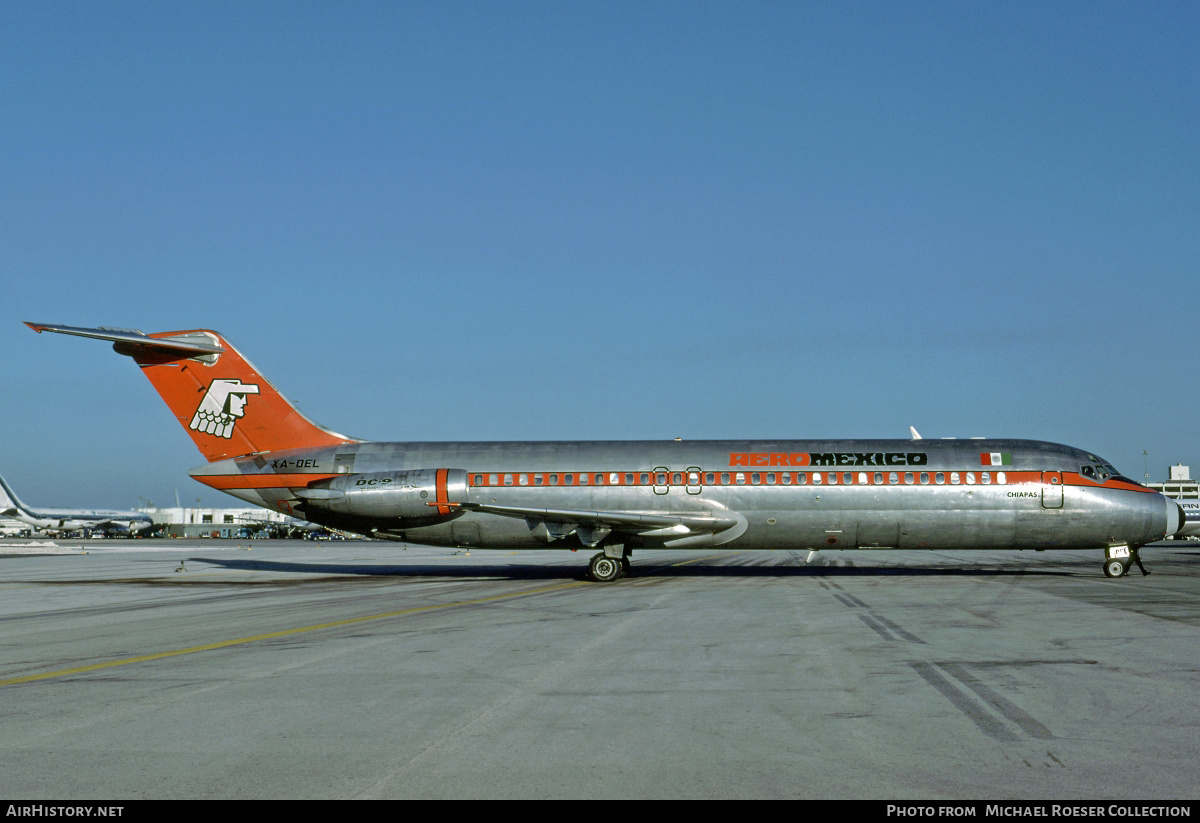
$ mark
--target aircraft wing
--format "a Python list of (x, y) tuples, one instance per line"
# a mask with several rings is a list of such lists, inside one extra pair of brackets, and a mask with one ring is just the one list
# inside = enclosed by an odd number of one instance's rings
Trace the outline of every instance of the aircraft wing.
[(135, 521), (111, 518), (88, 523), (87, 527), (95, 529), (111, 529), (127, 531), (131, 531), (135, 530)]
[(661, 513), (618, 511), (595, 511), (521, 507), (466, 502), (447, 504), (453, 507), (490, 514), (525, 519), (533, 531), (544, 528), (550, 540), (559, 539), (574, 532), (587, 545), (595, 545), (612, 531), (636, 533), (645, 536), (678, 536), (719, 532), (739, 524), (738, 518), (723, 515), (691, 513)]

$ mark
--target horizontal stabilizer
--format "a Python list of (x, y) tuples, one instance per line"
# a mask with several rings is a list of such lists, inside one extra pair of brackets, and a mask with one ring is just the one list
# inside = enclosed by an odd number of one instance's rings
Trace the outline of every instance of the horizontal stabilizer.
[(104, 328), (86, 328), (26, 322), (27, 326), (39, 333), (46, 331), (111, 341), (118, 352), (132, 356), (140, 352), (156, 352), (164, 354), (173, 354), (179, 357), (193, 357), (223, 353), (225, 349), (206, 336), (195, 335), (159, 338), (151, 337), (138, 330)]

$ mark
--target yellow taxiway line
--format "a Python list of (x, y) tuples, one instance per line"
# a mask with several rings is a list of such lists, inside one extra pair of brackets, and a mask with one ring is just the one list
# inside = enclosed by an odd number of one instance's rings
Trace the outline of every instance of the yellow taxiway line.
[(722, 553), (724, 554), (704, 556), (672, 564), (672, 567), (677, 567), (707, 560), (715, 559), (721, 557), (727, 556), (734, 552)]
[(111, 668), (235, 646), (266, 640), (413, 614), (422, 612), (474, 605), (510, 598), (543, 593), (590, 584), (583, 582), (574, 582), (518, 592), (490, 596), (476, 599), (424, 606), (300, 627), (150, 654), (142, 655), (36, 674), (0, 679), (0, 687), (85, 673)]

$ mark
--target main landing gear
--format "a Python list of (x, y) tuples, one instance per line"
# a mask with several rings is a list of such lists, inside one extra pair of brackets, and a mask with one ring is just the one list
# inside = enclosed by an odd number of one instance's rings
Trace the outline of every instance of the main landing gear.
[(594, 581), (606, 583), (615, 581), (626, 575), (630, 569), (629, 552), (621, 545), (605, 546), (604, 551), (598, 553), (591, 558), (589, 565), (589, 574)]
[(1109, 578), (1119, 578), (1126, 575), (1131, 564), (1136, 564), (1144, 577), (1151, 573), (1145, 568), (1140, 559), (1137, 548), (1133, 548), (1126, 546), (1111, 546), (1106, 551), (1104, 565), (1104, 575)]

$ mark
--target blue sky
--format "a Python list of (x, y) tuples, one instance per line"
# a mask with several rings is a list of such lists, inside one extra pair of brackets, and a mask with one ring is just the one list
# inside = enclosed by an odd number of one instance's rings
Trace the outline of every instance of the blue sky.
[(141, 502), (233, 504), (185, 475), (203, 460), (132, 363), (98, 342), (30, 332), (20, 320), (163, 331), (204, 327), (222, 331), (309, 417), (342, 433), (378, 440), (887, 437), (1008, 436), (1066, 442), (1104, 455), (1131, 477), (1161, 479), (1176, 461), (1200, 470), (1195, 334), (1200, 288), (1200, 6), (1193, 2), (599, 2), (437, 2), (73, 2), (10, 4), (0, 36), (0, 340), (6, 353), (1, 471), (29, 503), (129, 507)]

